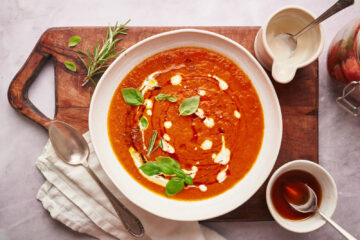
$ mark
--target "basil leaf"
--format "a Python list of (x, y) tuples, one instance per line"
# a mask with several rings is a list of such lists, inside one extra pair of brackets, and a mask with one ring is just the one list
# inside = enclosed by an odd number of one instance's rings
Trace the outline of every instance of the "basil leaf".
[(74, 36), (70, 38), (68, 45), (69, 47), (73, 47), (79, 44), (81, 41), (82, 40), (81, 37), (77, 36)]
[(169, 180), (169, 181), (166, 185), (166, 187), (165, 192), (167, 196), (172, 196), (180, 192), (184, 187), (184, 179), (177, 177), (173, 177), (173, 178)]
[(179, 109), (180, 115), (185, 116), (190, 115), (194, 113), (195, 113), (198, 108), (200, 100), (200, 97), (198, 96), (194, 96), (186, 99), (180, 104)]
[(148, 121), (146, 117), (144, 116), (142, 116), (140, 120), (141, 127), (144, 129), (146, 129), (148, 125)]
[(146, 174), (147, 176), (151, 176), (156, 175), (160, 173), (160, 169), (158, 165), (154, 162), (148, 162), (139, 167), (145, 175)]
[(170, 96), (166, 99), (171, 102), (176, 102), (177, 100), (178, 99), (174, 96)]
[(75, 63), (67, 61), (64, 61), (64, 64), (67, 69), (73, 72), (76, 72), (76, 67)]
[(167, 100), (171, 102), (176, 102), (177, 100), (178, 99), (174, 96), (167, 94), (159, 94), (154, 98), (158, 101)]
[(174, 173), (179, 177), (181, 178), (185, 178), (187, 176), (183, 170), (179, 169), (174, 169)]
[(180, 169), (174, 169), (174, 173), (179, 177), (184, 179), (185, 183), (189, 185), (193, 185), (193, 180), (191, 176), (187, 175), (186, 175), (184, 171)]
[(168, 98), (166, 97), (170, 95), (167, 94), (159, 94), (154, 98), (158, 101), (166, 100)]
[(142, 105), (143, 103), (143, 97), (141, 93), (136, 89), (130, 88), (126, 89), (121, 89), (122, 95), (125, 102), (130, 105), (136, 105), (134, 106)]
[(169, 175), (175, 174), (174, 170), (176, 169), (180, 169), (180, 166), (178, 162), (172, 158), (170, 157), (159, 157), (155, 159), (162, 172)]
[(184, 179), (186, 184), (191, 185), (193, 185), (193, 180), (191, 176), (187, 175), (186, 175)]

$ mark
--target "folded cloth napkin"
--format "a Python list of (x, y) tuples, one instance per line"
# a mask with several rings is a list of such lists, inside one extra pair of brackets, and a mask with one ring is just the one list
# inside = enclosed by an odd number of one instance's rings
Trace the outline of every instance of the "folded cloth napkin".
[[(72, 229), (79, 232), (87, 234), (99, 239), (113, 240), (114, 239), (132, 239), (125, 229), (115, 211), (97, 183), (92, 179), (83, 166), (71, 166), (65, 163), (57, 157), (49, 140), (41, 155), (37, 160), (37, 166), (47, 180), (40, 188), (37, 197), (53, 218), (61, 222)], [(207, 239), (212, 240), (224, 240), (224, 238), (212, 230), (195, 222), (187, 222), (175, 221), (162, 218), (145, 211), (130, 202), (113, 184), (101, 167), (94, 151), (88, 132), (83, 135), (88, 142), (90, 150), (89, 163), (90, 167), (112, 193), (140, 219), (144, 226), (146, 234), (143, 239), (165, 240), (180, 239), (203, 240)]]

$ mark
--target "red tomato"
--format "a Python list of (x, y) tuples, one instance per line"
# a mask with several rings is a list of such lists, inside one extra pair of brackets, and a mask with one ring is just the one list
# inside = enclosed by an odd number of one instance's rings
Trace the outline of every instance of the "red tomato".
[(355, 57), (348, 58), (345, 62), (342, 63), (342, 69), (348, 81), (346, 82), (356, 81), (360, 81), (360, 65), (358, 61)]

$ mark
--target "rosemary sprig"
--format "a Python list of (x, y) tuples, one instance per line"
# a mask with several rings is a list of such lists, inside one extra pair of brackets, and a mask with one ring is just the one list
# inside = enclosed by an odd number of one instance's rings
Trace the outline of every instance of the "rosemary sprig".
[(160, 139), (160, 143), (151, 151), (149, 155), (156, 151), (157, 149), (158, 147), (159, 149), (159, 145), (163, 150), (163, 142), (161, 137)]
[(163, 148), (163, 143), (162, 138), (160, 138), (160, 142), (154, 149), (156, 139), (157, 137), (157, 131), (155, 130), (153, 130), (153, 132), (152, 136), (150, 140), (148, 149), (147, 156), (151, 155), (159, 146), (162, 148)]
[(152, 153), (153, 147), (154, 147), (157, 136), (157, 132), (158, 131), (154, 130), (151, 138), (149, 144), (147, 155), (148, 156)]
[(96, 44), (91, 55), (89, 47), (86, 52), (79, 50), (79, 52), (87, 57), (88, 63), (80, 56), (78, 56), (87, 70), (87, 75), (82, 85), (82, 86), (86, 85), (89, 81), (93, 83), (95, 87), (96, 85), (94, 78), (97, 75), (102, 74), (109, 65), (109, 60), (114, 58), (118, 56), (124, 49), (117, 51), (116, 50), (115, 44), (123, 38), (114, 38), (118, 35), (127, 35), (126, 31), (129, 29), (125, 27), (130, 21), (129, 19), (125, 24), (118, 25), (118, 23), (115, 24), (114, 28), (108, 27), (105, 39), (100, 47), (99, 40)]

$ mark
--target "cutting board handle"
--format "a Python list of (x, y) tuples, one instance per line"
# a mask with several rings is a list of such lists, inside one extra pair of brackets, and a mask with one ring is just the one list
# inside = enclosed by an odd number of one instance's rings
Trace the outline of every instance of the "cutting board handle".
[(34, 81), (44, 65), (51, 56), (50, 54), (44, 53), (40, 51), (35, 47), (25, 63), (20, 70), (13, 79), (9, 87), (8, 92), (8, 99), (12, 107), (18, 112), (26, 116), (32, 120), (39, 124), (47, 130), (51, 120), (47, 117), (39, 110), (32, 104), (28, 97), (28, 90), (31, 85)]

